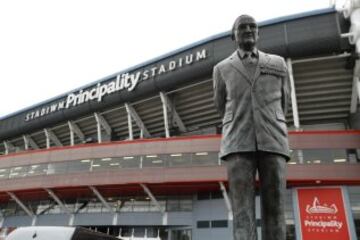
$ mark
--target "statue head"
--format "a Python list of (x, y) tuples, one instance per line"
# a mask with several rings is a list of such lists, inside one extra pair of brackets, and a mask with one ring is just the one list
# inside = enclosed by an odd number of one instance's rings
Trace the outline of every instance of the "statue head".
[(258, 28), (258, 26), (254, 18), (248, 15), (240, 15), (235, 21), (233, 25), (232, 32), (232, 36), (231, 34), (232, 40), (233, 40), (237, 43), (238, 47), (246, 51), (250, 51), (255, 47), (259, 37)]

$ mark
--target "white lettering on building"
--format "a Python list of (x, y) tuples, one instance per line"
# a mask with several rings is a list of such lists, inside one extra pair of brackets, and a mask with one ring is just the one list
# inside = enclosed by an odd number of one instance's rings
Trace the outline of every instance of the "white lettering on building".
[(177, 59), (169, 61), (169, 62), (148, 68), (144, 70), (131, 73), (123, 73), (116, 76), (116, 79), (106, 83), (97, 83), (96, 86), (86, 90), (82, 89), (76, 92), (71, 93), (67, 95), (65, 100), (59, 101), (34, 110), (25, 115), (25, 121), (29, 121), (58, 111), (64, 109), (66, 109), (80, 105), (89, 101), (94, 101), (101, 102), (106, 96), (119, 91), (126, 90), (130, 92), (134, 90), (140, 81), (144, 81), (159, 75), (164, 74), (194, 63), (206, 59), (208, 55), (206, 49), (202, 49), (195, 53), (191, 53)]

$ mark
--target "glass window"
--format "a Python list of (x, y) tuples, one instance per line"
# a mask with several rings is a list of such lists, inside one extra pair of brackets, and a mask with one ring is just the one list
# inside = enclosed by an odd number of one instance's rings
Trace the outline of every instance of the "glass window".
[(218, 153), (216, 152), (198, 152), (192, 154), (192, 164), (196, 166), (207, 165), (218, 165)]
[(145, 237), (145, 228), (140, 227), (136, 227), (135, 229), (134, 227), (134, 237), (143, 238)]
[(200, 200), (209, 200), (210, 198), (210, 194), (212, 193), (208, 192), (202, 192), (197, 194), (197, 199)]
[(48, 175), (57, 174), (62, 174), (67, 172), (67, 163), (65, 162), (62, 162), (58, 163), (49, 163), (48, 166), (47, 173)]
[(184, 200), (180, 200), (180, 204), (179, 208), (180, 206), (179, 210), (182, 211), (192, 211), (192, 199), (182, 199)]
[(137, 200), (133, 202), (133, 211), (136, 212), (147, 212), (149, 210), (150, 202), (149, 200)]
[(113, 166), (109, 164), (116, 162), (117, 161), (112, 158), (111, 158), (105, 157), (107, 158), (94, 159), (92, 162), (92, 166), (91, 164), (92, 171), (107, 170), (108, 170), (114, 167)]
[(96, 200), (92, 200), (88, 205), (88, 212), (91, 213), (97, 213), (102, 212), (102, 208), (103, 206), (101, 202), (97, 202)]
[(86, 172), (90, 171), (92, 162), (92, 160), (88, 159), (81, 159), (83, 160), (73, 161), (69, 162), (68, 165), (68, 171), (69, 173), (74, 172)]
[(122, 168), (139, 168), (140, 166), (140, 156), (125, 156), (119, 159), (121, 169)]
[(170, 167), (183, 166), (191, 166), (192, 160), (191, 162), (192, 154), (190, 153), (172, 153), (174, 154), (170, 154), (168, 158), (169, 164)]
[(222, 199), (223, 197), (223, 195), (221, 191), (214, 191), (216, 192), (211, 192), (211, 199)]
[(132, 228), (126, 227), (125, 228), (121, 228), (121, 236), (124, 237), (131, 237), (132, 235)]
[(16, 211), (17, 205), (14, 201), (10, 200), (7, 204), (5, 204), (2, 206), (1, 207), (2, 212), (4, 216), (11, 216), (15, 215)]
[(86, 212), (87, 211), (88, 203), (89, 205), (89, 200), (87, 199), (79, 199), (76, 204), (75, 210), (75, 214), (76, 213)]
[(30, 176), (45, 175), (47, 173), (48, 165), (49, 164), (34, 164), (36, 165), (31, 165), (29, 166), (27, 175)]
[(120, 203), (118, 203), (118, 207), (120, 212), (132, 212), (133, 210), (133, 205), (134, 199), (132, 198), (130, 199), (122, 199)]
[(333, 163), (341, 163), (348, 162), (347, 151), (344, 149), (308, 149), (306, 150), (293, 150), (291, 153), (291, 160), (288, 164), (295, 164), (299, 163), (310, 164)]
[(29, 167), (27, 166), (15, 166), (17, 167), (12, 167), (9, 174), (9, 178), (15, 178), (26, 177), (28, 170)]
[(210, 221), (197, 221), (197, 228), (210, 228)]
[(9, 177), (10, 169), (11, 168), (0, 168), (0, 179), (7, 179)]
[(227, 228), (228, 224), (228, 221), (226, 220), (215, 220), (211, 221), (211, 227), (214, 228)]
[(152, 155), (142, 156), (142, 166), (145, 167), (164, 167), (167, 160), (167, 155), (163, 155), (163, 154), (161, 155)]
[(156, 228), (151, 227), (153, 228), (147, 228), (146, 231), (147, 229), (146, 233), (148, 238), (156, 238), (158, 235), (158, 229)]

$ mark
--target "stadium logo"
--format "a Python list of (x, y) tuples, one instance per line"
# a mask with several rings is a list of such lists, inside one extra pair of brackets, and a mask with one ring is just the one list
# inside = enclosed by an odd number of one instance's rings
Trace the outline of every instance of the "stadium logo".
[(321, 205), (317, 197), (315, 197), (313, 201), (313, 202), (312, 206), (308, 205), (306, 207), (306, 212), (310, 214), (335, 214), (339, 211), (338, 210), (335, 204), (333, 204), (329, 207), (328, 208), (327, 204)]
[(86, 89), (82, 89), (78, 91), (68, 94), (65, 99), (49, 104), (27, 113), (25, 116), (25, 121), (30, 121), (55, 112), (77, 106), (90, 101), (94, 101), (101, 102), (106, 96), (119, 91), (133, 91), (139, 83), (139, 82), (144, 81), (163, 74), (174, 71), (185, 66), (201, 61), (207, 58), (207, 51), (205, 48), (194, 53), (190, 53), (184, 56), (169, 61), (163, 64), (156, 65), (143, 70), (130, 73), (122, 73), (117, 75), (115, 79), (106, 82), (98, 83), (94, 86)]

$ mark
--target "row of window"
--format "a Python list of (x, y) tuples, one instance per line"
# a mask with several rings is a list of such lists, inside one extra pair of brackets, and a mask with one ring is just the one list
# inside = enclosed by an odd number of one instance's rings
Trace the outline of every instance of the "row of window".
[(92, 172), (106, 170), (111, 170), (123, 168), (137, 168), (160, 167), (172, 167), (212, 165), (219, 165), (218, 152), (199, 152), (197, 153), (181, 153), (171, 154), (131, 156), (117, 157), (109, 157), (90, 159), (86, 159), (71, 161), (30, 165), (24, 166), (19, 166), (8, 168), (4, 168), (0, 169), (0, 179), (26, 177), (40, 175), (45, 175), (62, 174), (76, 172)]
[(197, 221), (197, 228), (227, 228), (228, 226), (228, 220), (214, 220), (210, 221)]
[[(110, 206), (112, 211), (119, 212), (160, 212), (159, 208), (147, 197), (142, 196), (140, 197), (132, 197), (110, 198), (106, 199)], [(90, 199), (81, 199), (67, 200), (63, 201), (68, 210), (73, 213), (105, 213), (111, 211), (103, 205), (97, 198), (92, 198)], [(177, 211), (192, 211), (193, 205), (192, 196), (172, 196), (170, 197), (158, 196), (156, 197), (161, 209), (168, 212)], [(57, 214), (64, 213), (64, 210), (54, 200), (44, 200), (42, 201), (29, 201), (24, 203), (27, 208), (36, 215)], [(10, 201), (5, 204), (0, 204), (0, 210), (4, 216), (26, 215), (23, 209), (14, 201)]]
[[(196, 153), (184, 153), (162, 154), (158, 154), (135, 156), (113, 157), (108, 157), (92, 159), (86, 159), (62, 162), (38, 164), (5, 168), (0, 168), (0, 179), (27, 177), (41, 175), (63, 174), (75, 172), (92, 172), (106, 170), (112, 170), (122, 168), (138, 168), (161, 167), (205, 166), (218, 165), (223, 164), (218, 158), (218, 152), (198, 152)], [(356, 154), (342, 149), (333, 149), (329, 150), (296, 150), (292, 152), (290, 164), (309, 164), (330, 163), (359, 162), (356, 158)]]

